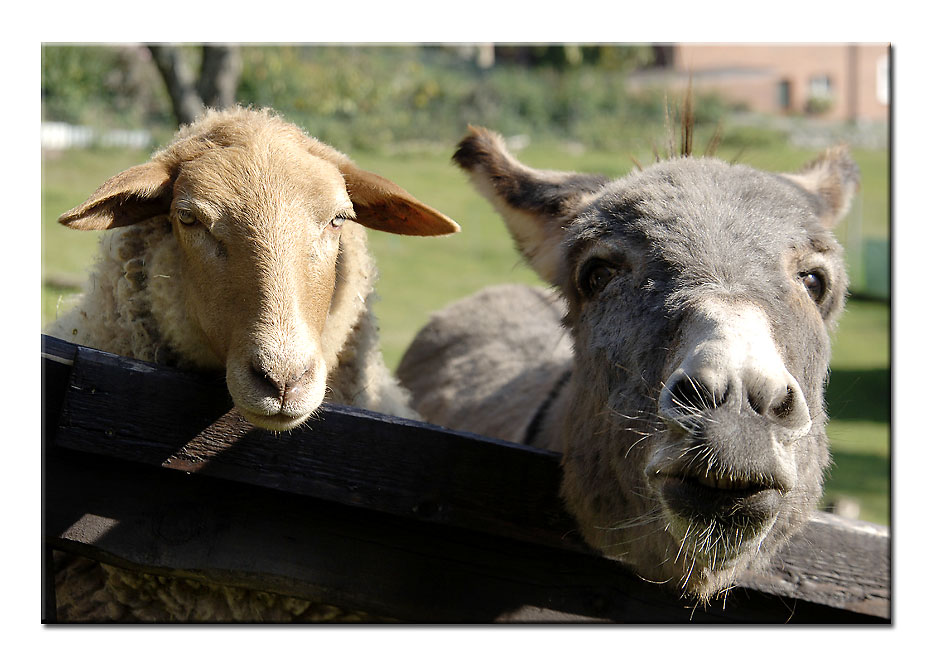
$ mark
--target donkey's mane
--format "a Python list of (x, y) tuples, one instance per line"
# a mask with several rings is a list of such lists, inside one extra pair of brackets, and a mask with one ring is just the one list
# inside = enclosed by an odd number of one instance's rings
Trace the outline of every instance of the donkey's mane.
[[(652, 147), (655, 163), (679, 157), (689, 157), (693, 156), (694, 140), (694, 132), (696, 121), (691, 83), (691, 79), (684, 95), (678, 114), (680, 143), (676, 150), (674, 121), (671, 113), (667, 96), (664, 101), (664, 125), (666, 136), (666, 150), (661, 154), (654, 142)], [(705, 148), (703, 155), (707, 157), (714, 156), (723, 137), (721, 121), (719, 121)], [(639, 161), (631, 154), (631, 159), (640, 171), (643, 168)]]

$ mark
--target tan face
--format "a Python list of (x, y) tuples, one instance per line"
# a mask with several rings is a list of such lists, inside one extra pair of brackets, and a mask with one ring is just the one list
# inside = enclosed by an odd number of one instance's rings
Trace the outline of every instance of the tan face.
[(355, 216), (343, 177), (334, 165), (299, 149), (285, 160), (229, 149), (209, 152), (181, 166), (169, 214), (180, 252), (188, 315), (202, 331), (209, 345), (225, 365), (229, 391), (240, 412), (256, 425), (275, 430), (291, 429), (305, 420), (323, 401), (327, 372), (321, 349), (321, 337), (332, 296), (342, 223)]
[[(181, 274), (185, 322), (166, 321), (180, 339), (171, 340), (183, 363), (204, 369), (216, 364), (225, 368), (230, 395), (244, 416), (259, 427), (280, 431), (300, 425), (319, 405), (325, 396), (328, 368), (323, 354), (322, 335), (329, 341), (329, 362), (334, 362), (334, 347), (354, 332), (333, 323), (324, 331), (335, 287), (341, 234), (362, 232), (347, 219), (369, 228), (395, 234), (430, 236), (458, 232), (459, 225), (383, 177), (358, 168), (347, 156), (312, 138), (270, 112), (238, 108), (222, 111), (208, 111), (200, 121), (180, 131), (176, 139), (148, 162), (128, 169), (107, 180), (86, 201), (60, 216), (60, 223), (78, 230), (105, 230), (168, 217), (175, 237)], [(155, 304), (157, 319), (172, 319), (179, 302)], [(204, 348), (210, 348), (217, 362), (212, 362)]]

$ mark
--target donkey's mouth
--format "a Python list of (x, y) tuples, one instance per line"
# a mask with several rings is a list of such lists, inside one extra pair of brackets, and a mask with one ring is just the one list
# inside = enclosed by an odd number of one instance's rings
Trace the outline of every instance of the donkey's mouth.
[(747, 529), (772, 520), (780, 510), (782, 491), (776, 484), (765, 481), (742, 479), (705, 472), (697, 474), (684, 473), (656, 475), (653, 481), (667, 507), (677, 515), (692, 522), (702, 521), (707, 522), (715, 521), (725, 527)]

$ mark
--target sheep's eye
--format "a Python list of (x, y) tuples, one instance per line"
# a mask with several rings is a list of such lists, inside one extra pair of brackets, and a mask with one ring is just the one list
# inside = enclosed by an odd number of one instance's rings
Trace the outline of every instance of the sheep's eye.
[(191, 225), (196, 223), (197, 219), (195, 215), (191, 210), (183, 208), (177, 208), (177, 217), (180, 223), (186, 225)]
[(578, 280), (579, 288), (586, 297), (592, 297), (598, 294), (612, 280), (616, 273), (615, 267), (603, 260), (593, 260), (589, 262), (580, 270)]
[(827, 291), (827, 285), (826, 280), (823, 274), (817, 271), (809, 271), (800, 273), (799, 277), (809, 296), (814, 302), (818, 303), (822, 301)]
[(347, 219), (346, 217), (339, 215), (331, 219), (330, 225), (335, 228), (340, 228), (344, 223)]

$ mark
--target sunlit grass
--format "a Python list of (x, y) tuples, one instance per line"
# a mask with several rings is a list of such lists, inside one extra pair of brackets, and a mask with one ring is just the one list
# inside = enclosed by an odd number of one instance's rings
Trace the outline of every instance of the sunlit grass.
[[(446, 238), (413, 238), (370, 232), (370, 244), (380, 269), (378, 313), (384, 354), (389, 366), (394, 369), (410, 341), (434, 311), (485, 286), (505, 282), (540, 283), (535, 274), (521, 262), (502, 223), (487, 202), (480, 198), (450, 161), (450, 151), (434, 150), (418, 152), (355, 155), (358, 164), (393, 180), (430, 205), (441, 210), (461, 224), (462, 233)], [(889, 309), (885, 304), (851, 300), (835, 337), (828, 401), (832, 422), (828, 429), (835, 461), (827, 485), (827, 498), (849, 497), (859, 502), (861, 518), (887, 524), (889, 508)], [(149, 157), (145, 151), (71, 151), (43, 162), (42, 214), (43, 267), (42, 324), (54, 319), (71, 291), (69, 284), (80, 285), (92, 259), (101, 234), (68, 230), (55, 222), (59, 214), (81, 202), (110, 176)], [(622, 175), (634, 168), (633, 157), (645, 164), (653, 160), (649, 141), (631, 153), (583, 151), (554, 143), (532, 143), (520, 153), (521, 158), (536, 167)], [(857, 151), (856, 156), (865, 175), (862, 204), (863, 228), (886, 236), (888, 225), (885, 181), (886, 159), (884, 152)], [(815, 151), (792, 149), (745, 153), (743, 161), (769, 169), (793, 170), (812, 157)]]

